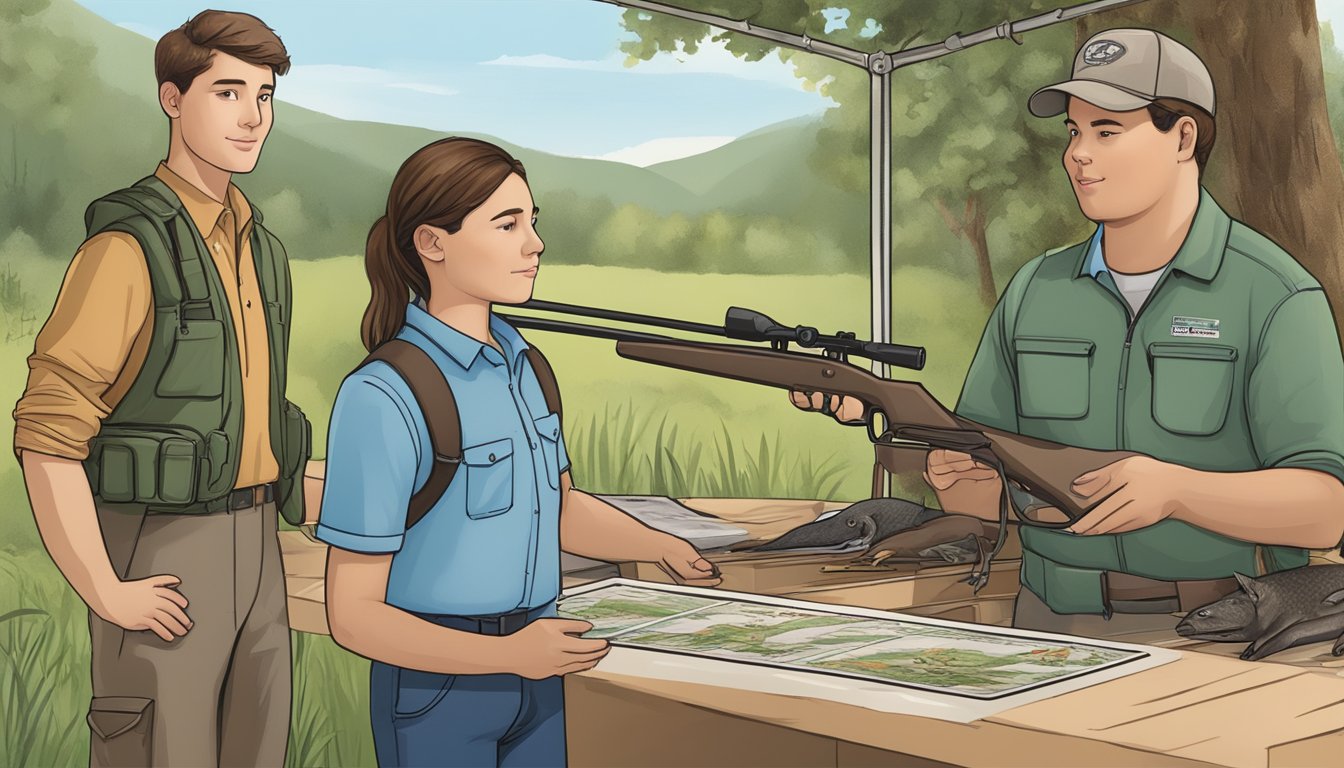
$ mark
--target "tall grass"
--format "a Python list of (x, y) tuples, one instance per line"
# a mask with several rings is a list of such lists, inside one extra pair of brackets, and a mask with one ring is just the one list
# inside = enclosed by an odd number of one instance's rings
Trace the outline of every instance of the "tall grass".
[[(859, 499), (868, 495), (872, 454), (865, 438), (815, 414), (801, 414), (785, 403), (784, 392), (630, 362), (590, 339), (539, 334), (534, 337), (554, 363), (566, 396), (565, 438), (577, 487), (594, 492), (700, 497)], [(87, 765), (89, 685), (87, 610), (42, 550), (16, 463), (0, 462), (0, 766), (70, 766)], [(648, 313), (705, 318), (746, 296), (754, 306), (781, 319), (799, 317), (826, 327), (862, 327), (848, 303), (818, 301), (819, 284), (831, 295), (851, 295), (867, 285), (857, 278), (661, 275), (636, 270), (586, 267), (552, 267), (547, 299), (602, 305), (616, 285), (626, 294), (656, 284), (657, 288), (625, 299)], [(293, 635), (293, 702), (288, 767), (373, 765), (375, 761), (368, 716), (368, 662), (336, 646), (328, 637)], [(324, 453), (326, 422), (340, 377), (364, 356), (357, 342), (361, 302), (317, 301), (316, 296), (344, 296), (363, 283), (361, 263), (351, 258), (295, 264), (295, 284), (304, 288), (297, 298), (289, 395), (312, 417), (318, 458)], [(941, 366), (921, 372), (932, 391), (953, 392), (976, 336), (959, 327), (950, 279), (899, 272), (894, 278), (920, 284), (919, 302), (903, 307), (899, 325), (932, 348), (952, 350)], [(23, 389), (32, 340), (0, 341), (0, 399), (14, 403)], [(38, 307), (48, 307), (61, 277), (57, 264), (15, 258), (23, 277), (22, 292), (32, 291)], [(0, 411), (0, 428), (12, 435), (8, 406)], [(19, 253), (13, 241), (0, 257)], [(680, 306), (683, 297), (695, 297), (694, 306)]]
[[(784, 440), (779, 436), (739, 437), (722, 417), (714, 429), (690, 429), (674, 423), (666, 413), (628, 403), (605, 407), (601, 414), (579, 415), (567, 442), (577, 486), (591, 491), (665, 495), (681, 497), (834, 498), (851, 484), (861, 490), (867, 467), (850, 467), (837, 455), (818, 461), (805, 446)], [(87, 610), (40, 549), (21, 552), (8, 548), (0, 556), (0, 702), (5, 714), (0, 720), (0, 765), (73, 766), (87, 764), (88, 732), (84, 720), (89, 698)], [(375, 765), (368, 711), (368, 661), (338, 647), (329, 637), (293, 633), (293, 702), (287, 767)]]
[(87, 762), (87, 727), (84, 720), (89, 698), (87, 611), (49, 562), (45, 566), (34, 553), (26, 556), (0, 555), (0, 712), (0, 763), (16, 766), (69, 765)]
[[(802, 446), (784, 444), (777, 432), (772, 442), (762, 433), (754, 447), (734, 436), (729, 424), (719, 417), (717, 428), (709, 434), (670, 423), (670, 416), (647, 409), (639, 411), (629, 402), (607, 407), (571, 428), (566, 439), (576, 486), (592, 492), (661, 495), (685, 497), (792, 498), (835, 499), (854, 470), (833, 454), (820, 462)], [(657, 417), (657, 428), (650, 428)]]
[(376, 764), (369, 722), (368, 684), (369, 662), (340, 648), (328, 637), (291, 632), (294, 670), (290, 738), (285, 768), (298, 768), (310, 766), (371, 766)]

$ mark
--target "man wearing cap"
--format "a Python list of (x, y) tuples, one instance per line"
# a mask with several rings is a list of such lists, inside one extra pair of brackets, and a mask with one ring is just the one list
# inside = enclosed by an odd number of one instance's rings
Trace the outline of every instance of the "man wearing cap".
[[(1022, 525), (1022, 582), (1013, 622), (1018, 627), (1099, 636), (1173, 627), (1181, 613), (1237, 589), (1233, 574), (1258, 575), (1306, 564), (1308, 548), (1337, 547), (1344, 532), (1344, 368), (1330, 306), (1318, 281), (1270, 239), (1226, 214), (1199, 183), (1214, 142), (1214, 88), (1206, 67), (1192, 51), (1152, 29), (1113, 29), (1095, 35), (1078, 51), (1071, 80), (1037, 90), (1028, 106), (1038, 118), (1065, 114), (1069, 140), (1061, 159), (1083, 214), (1099, 225), (1088, 241), (1041, 254), (1017, 271), (992, 312), (968, 374), (955, 412), (984, 425), (1085, 448), (1130, 450), (1142, 453), (1078, 477), (1072, 489), (1095, 507), (1065, 531)], [(932, 450), (925, 475), (945, 510), (996, 519), (1001, 482), (995, 470), (959, 452)], [(835, 416), (844, 422), (861, 416), (862, 406), (847, 398)], [(808, 402), (795, 393), (799, 407), (821, 407), (820, 395)]]

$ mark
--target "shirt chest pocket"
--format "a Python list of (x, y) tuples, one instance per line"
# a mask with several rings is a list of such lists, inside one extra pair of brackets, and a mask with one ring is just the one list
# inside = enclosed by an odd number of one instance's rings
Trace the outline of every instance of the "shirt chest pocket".
[(1091, 362), (1095, 344), (1087, 340), (1039, 337), (1019, 337), (1014, 340), (1017, 371), (1017, 404), (1019, 416), (1026, 418), (1057, 419), (1079, 419), (1085, 417), (1089, 410)]
[(540, 449), (544, 457), (546, 475), (549, 485), (553, 488), (558, 488), (559, 477), (558, 446), (560, 431), (560, 422), (559, 415), (554, 412), (533, 421), (540, 439)]
[(1165, 342), (1150, 344), (1147, 349), (1153, 378), (1152, 393), (1152, 414), (1156, 423), (1169, 432), (1186, 435), (1208, 435), (1220, 431), (1226, 419), (1233, 387), (1237, 348), (1219, 345)]
[(466, 472), (466, 508), (468, 516), (474, 519), (490, 517), (506, 512), (513, 505), (513, 442), (511, 438), (504, 438), (463, 449), (463, 462)]

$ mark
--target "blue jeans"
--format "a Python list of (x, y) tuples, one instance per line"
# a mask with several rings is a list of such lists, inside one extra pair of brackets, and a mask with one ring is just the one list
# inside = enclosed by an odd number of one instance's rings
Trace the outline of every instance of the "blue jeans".
[[(558, 676), (534, 681), (514, 674), (448, 675), (413, 670), (373, 661), (371, 667), (370, 709), (377, 760), (380, 766), (511, 766), (566, 766), (566, 753), (562, 679)], [(498, 629), (464, 617), (421, 615), (424, 619), (452, 628), (498, 635)], [(555, 614), (553, 604), (527, 612), (524, 622)]]

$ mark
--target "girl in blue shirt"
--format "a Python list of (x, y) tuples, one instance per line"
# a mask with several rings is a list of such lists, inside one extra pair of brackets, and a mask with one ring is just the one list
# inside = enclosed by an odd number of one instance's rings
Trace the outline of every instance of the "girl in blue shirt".
[(346, 378), (339, 390), (331, 419), (327, 473), (317, 537), (331, 544), (326, 580), (328, 615), (332, 636), (340, 645), (372, 660), (370, 702), (375, 744), (379, 765), (561, 765), (565, 763), (562, 676), (594, 666), (609, 650), (606, 641), (579, 637), (591, 624), (555, 618), (560, 549), (597, 559), (655, 561), (690, 585), (717, 585), (711, 566), (684, 540), (656, 531), (572, 486), (559, 416), (548, 408), (521, 334), (491, 312), (493, 303), (518, 304), (530, 299), (543, 247), (535, 227), (538, 214), (521, 164), (497, 145), (450, 137), (413, 153), (395, 175), (385, 213), (370, 230), (365, 259), (372, 295), (362, 323), (363, 342), (370, 351), (392, 338), (407, 340), (429, 355), (451, 388), (460, 415), (463, 459), (446, 491), (414, 527), (406, 528), (408, 503), (429, 477), (434, 457), (423, 412), (403, 379), (385, 361), (368, 362)]

